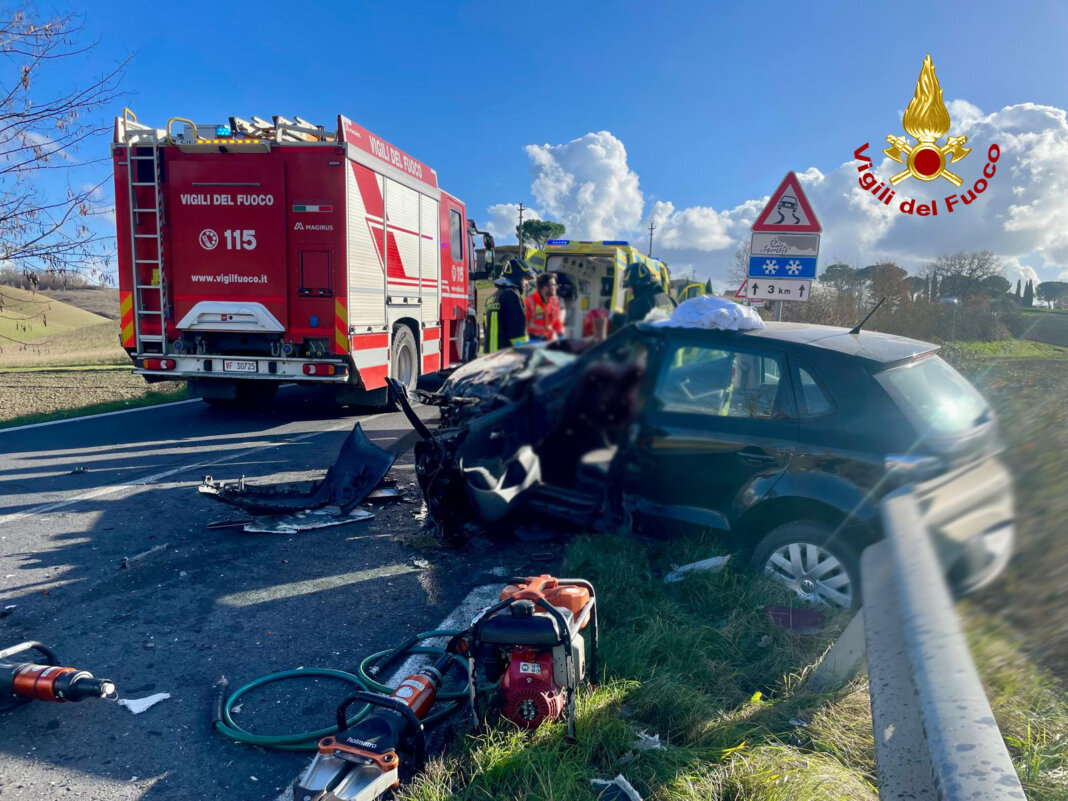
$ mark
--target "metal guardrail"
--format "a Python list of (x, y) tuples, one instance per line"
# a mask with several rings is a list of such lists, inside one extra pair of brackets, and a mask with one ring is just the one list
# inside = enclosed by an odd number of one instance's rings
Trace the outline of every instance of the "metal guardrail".
[(880, 798), (948, 801), (1026, 799), (968, 650), (946, 581), (914, 494), (907, 486), (887, 496), (881, 504), (885, 540), (867, 548), (861, 558), (865, 634)]

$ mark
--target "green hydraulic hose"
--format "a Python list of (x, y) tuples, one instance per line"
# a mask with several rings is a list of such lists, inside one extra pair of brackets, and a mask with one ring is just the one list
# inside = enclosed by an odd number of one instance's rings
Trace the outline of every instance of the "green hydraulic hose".
[[(445, 648), (429, 645), (417, 645), (398, 652), (393, 649), (386, 649), (366, 657), (360, 664), (355, 674), (336, 669), (322, 668), (295, 669), (275, 672), (250, 681), (225, 697), (226, 686), (223, 681), (216, 685), (214, 728), (222, 735), (242, 743), (280, 750), (303, 751), (316, 751), (319, 739), (339, 732), (336, 724), (322, 729), (294, 734), (260, 735), (247, 731), (236, 724), (232, 717), (232, 710), (242, 696), (254, 689), (283, 680), (313, 677), (333, 678), (350, 683), (360, 689), (390, 695), (393, 689), (371, 678), (367, 672), (375, 662), (388, 655), (395, 658), (403, 654), (440, 656), (446, 653)], [(440, 709), (423, 720), (424, 725), (432, 725), (450, 714), (469, 697), (469, 685), (465, 682), (463, 689), (437, 693), (436, 702), (443, 703)], [(461, 632), (457, 630), (436, 630), (416, 635), (416, 642), (439, 637), (453, 637)], [(370, 710), (369, 705), (364, 704), (346, 720), (349, 727), (355, 724)], [(452, 654), (454, 661), (466, 671), (466, 661), (458, 655)]]

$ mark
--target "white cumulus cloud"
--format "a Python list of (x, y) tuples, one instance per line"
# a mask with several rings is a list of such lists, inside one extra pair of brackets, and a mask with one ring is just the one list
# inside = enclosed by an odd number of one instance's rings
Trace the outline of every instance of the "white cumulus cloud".
[[(488, 207), (489, 218), (485, 229), (503, 244), (506, 238), (515, 239), (518, 222), (518, 203), (499, 203)], [(541, 214), (535, 209), (524, 206), (524, 220), (535, 219), (541, 219)]]
[[(889, 207), (858, 185), (858, 162), (846, 151), (840, 164), (826, 171), (811, 166), (797, 174), (822, 224), (821, 265), (841, 260), (861, 266), (891, 259), (915, 273), (940, 254), (966, 250), (991, 250), (1003, 259), (1007, 279), (1054, 280), (1068, 272), (1068, 112), (1055, 107), (1023, 102), (987, 113), (964, 99), (947, 102), (953, 123), (952, 134), (967, 136), (971, 153), (950, 167), (964, 182), (960, 189), (941, 179), (928, 183), (909, 178), (897, 185)], [(733, 207), (720, 209), (702, 205), (679, 208), (670, 199), (670, 186), (654, 187), (658, 198), (647, 204), (639, 187), (639, 177), (628, 165), (625, 145), (610, 132), (600, 130), (559, 145), (528, 145), (526, 151), (531, 163), (531, 193), (545, 217), (565, 223), (570, 238), (618, 238), (644, 242), (649, 222), (656, 224), (655, 251), (671, 264), (694, 264), (698, 277), (711, 276), (717, 284), (725, 278), (734, 251), (748, 240), (750, 227), (769, 196), (740, 197)], [(903, 168), (881, 153), (888, 131), (859, 131), (856, 145), (868, 142), (867, 151), (877, 176), (884, 181)], [(983, 175), (992, 143), (998, 145), (996, 171), (969, 205), (959, 200)], [(919, 203), (938, 202), (939, 215), (924, 217), (900, 213), (898, 204), (908, 197)], [(508, 220), (507, 233), (514, 235), (515, 206), (500, 203), (489, 210), (494, 219)], [(951, 213), (946, 205), (946, 197), (959, 197)]]
[(637, 174), (628, 167), (625, 147), (619, 139), (607, 131), (588, 134), (561, 145), (527, 145), (526, 152), (531, 161), (532, 194), (549, 218), (565, 224), (568, 236), (577, 239), (597, 239), (612, 238), (622, 231), (631, 231), (640, 225), (644, 203)]

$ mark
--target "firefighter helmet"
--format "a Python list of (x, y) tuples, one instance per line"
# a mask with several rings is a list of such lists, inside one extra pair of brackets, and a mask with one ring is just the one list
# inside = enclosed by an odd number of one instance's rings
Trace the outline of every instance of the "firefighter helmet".
[(523, 259), (511, 258), (502, 269), (500, 276), (494, 283), (498, 286), (511, 286), (517, 288), (521, 288), (523, 279), (533, 279), (536, 273)]
[(632, 289), (657, 283), (648, 265), (641, 261), (630, 262), (624, 273), (624, 286)]

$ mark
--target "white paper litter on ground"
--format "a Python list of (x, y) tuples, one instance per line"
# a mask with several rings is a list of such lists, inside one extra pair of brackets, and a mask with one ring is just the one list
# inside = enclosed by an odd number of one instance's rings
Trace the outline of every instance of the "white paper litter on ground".
[(348, 524), (375, 518), (374, 514), (360, 508), (353, 509), (348, 515), (342, 515), (337, 507), (300, 512), (292, 515), (260, 517), (245, 525), (242, 530), (249, 533), (267, 533), (288, 534)]
[(127, 708), (135, 715), (143, 712), (162, 701), (171, 698), (170, 693), (159, 693), (140, 699), (119, 699), (118, 704)]
[(640, 795), (632, 785), (620, 774), (610, 781), (598, 779), (591, 779), (592, 788), (599, 798), (614, 801), (621, 799), (627, 799), (627, 801), (643, 801)]
[(651, 322), (657, 326), (699, 328), (730, 330), (745, 330), (762, 329), (766, 326), (757, 312), (751, 308), (743, 306), (725, 298), (713, 296), (700, 296), (682, 302), (667, 320), (662, 320)]
[(638, 730), (636, 739), (630, 744), (630, 748), (638, 751), (649, 750), (662, 750), (666, 747), (660, 742), (659, 734), (650, 735), (644, 731)]
[(665, 576), (664, 583), (672, 583), (682, 581), (690, 573), (700, 571), (717, 571), (721, 570), (729, 563), (731, 555), (713, 557), (680, 566), (673, 565), (673, 570)]

